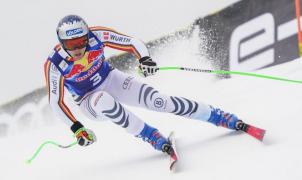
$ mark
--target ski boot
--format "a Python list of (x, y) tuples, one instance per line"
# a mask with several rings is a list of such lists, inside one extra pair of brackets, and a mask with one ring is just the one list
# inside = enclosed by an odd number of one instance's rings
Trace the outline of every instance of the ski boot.
[(236, 115), (222, 111), (222, 110), (211, 107), (211, 115), (208, 121), (218, 126), (220, 126), (234, 130), (238, 131), (242, 131), (248, 134), (261, 141), (262, 141), (265, 134), (265, 130), (261, 129), (245, 123), (236, 116)]
[(155, 149), (163, 152), (168, 154), (173, 150), (171, 144), (168, 139), (161, 135), (159, 131), (156, 129), (152, 127), (147, 124), (146, 123), (143, 129), (139, 135), (136, 137), (142, 138), (143, 141), (147, 142), (152, 145)]
[(208, 122), (209, 122), (217, 126), (220, 126), (234, 130), (237, 130), (237, 124), (239, 121), (243, 122), (240, 120), (239, 120), (237, 116), (233, 114), (225, 112), (217, 108), (213, 108), (211, 105), (211, 114), (209, 120), (208, 118)]

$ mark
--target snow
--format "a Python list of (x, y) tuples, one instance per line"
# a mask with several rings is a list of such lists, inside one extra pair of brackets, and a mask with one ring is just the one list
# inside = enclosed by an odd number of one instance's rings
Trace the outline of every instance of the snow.
[[(32, 91), (45, 85), (43, 66), (47, 57), (51, 52), (52, 48), (58, 43), (55, 30), (59, 20), (68, 14), (77, 14), (83, 17), (90, 26), (102, 26), (114, 28), (118, 31), (138, 38), (146, 42), (163, 36), (180, 29), (188, 27), (193, 21), (199, 17), (205, 16), (221, 9), (239, 0), (200, 1), (192, 0), (151, 0), (129, 0), (125, 1), (119, 0), (102, 1), (96, 0), (90, 0), (88, 4), (80, 0), (53, 0), (49, 1), (41, 0), (29, 0), (25, 1), (19, 0), (12, 0), (8, 1), (2, 0), (0, 8), (1, 26), (0, 31), (1, 43), (0, 47), (2, 52), (1, 57), (1, 62), (0, 81), (3, 85), (1, 86), (0, 93), (6, 96), (0, 96), (0, 105), (5, 103)], [(108, 52), (109, 57), (113, 52)]]
[[(264, 141), (260, 142), (245, 134), (231, 131), (211, 124), (163, 113), (153, 112), (138, 108), (128, 107), (136, 114), (150, 124), (158, 128), (163, 134), (168, 135), (172, 130), (176, 133), (178, 152), (180, 157), (176, 173), (169, 173), (169, 158), (161, 153), (156, 151), (148, 144), (128, 134), (118, 126), (108, 121), (98, 122), (82, 119), (81, 122), (96, 133), (98, 140), (95, 144), (87, 147), (75, 146), (69, 149), (61, 149), (50, 145), (45, 147), (30, 166), (24, 162), (30, 158), (41, 143), (47, 140), (53, 140), (65, 145), (75, 141), (69, 128), (57, 120), (52, 124), (45, 126), (38, 125), (30, 130), (12, 134), (5, 138), (0, 138), (1, 150), (0, 156), (1, 180), (23, 179), (34, 180), (73, 179), (71, 180), (86, 179), (93, 180), (106, 179), (110, 180), (115, 179), (171, 179), (176, 180), (180, 179), (243, 180), (267, 179), (282, 180), (286, 179), (297, 180), (302, 179), (301, 171), (302, 167), (302, 136), (300, 115), (302, 104), (301, 84), (262, 79), (253, 77), (233, 76), (232, 78), (218, 81), (213, 75), (193, 72), (173, 71), (163, 71), (152, 77), (140, 79), (166, 94), (185, 97), (204, 102), (234, 113), (247, 122), (267, 130)], [(169, 46), (155, 56), (160, 66), (167, 66), (180, 65), (199, 68), (210, 68), (211, 64), (196, 55), (198, 38), (194, 37), (192, 39), (179, 42)], [(299, 80), (302, 75), (302, 59), (298, 59), (291, 62), (255, 72), (270, 75)], [(38, 56), (45, 56), (44, 52), (39, 52)], [(57, 18), (64, 13), (62, 8)], [(18, 88), (25, 92), (26, 88)], [(55, 38), (50, 36), (48, 40)], [(43, 6), (42, 2), (36, 1)], [(49, 46), (46, 42), (45, 48)], [(162, 32), (170, 31), (166, 29)]]
[[(71, 133), (63, 123), (56, 123), (48, 127), (42, 127), (0, 139), (1, 149), (0, 159), (1, 175), (1, 180), (20, 179), (28, 179), (32, 180), (39, 179), (88, 179), (92, 180), (103, 179), (154, 179), (158, 178), (165, 179), (239, 179), (251, 180), (258, 179), (273, 179), (277, 180), (286, 179), (297, 180), (302, 178), (300, 171), (302, 166), (302, 140), (301, 121), (298, 117), (302, 103), (301, 85), (292, 83), (250, 77), (236, 76), (230, 79), (218, 81), (212, 75), (190, 72), (164, 71), (155, 76), (141, 80), (152, 85), (161, 91), (168, 94), (187, 97), (205, 102), (235, 113), (247, 122), (267, 130), (266, 137), (262, 143), (247, 135), (214, 126), (208, 123), (191, 120), (169, 114), (158, 113), (136, 108), (130, 109), (150, 124), (158, 128), (167, 136), (171, 130), (176, 132), (178, 150), (180, 158), (176, 173), (170, 173), (168, 169), (168, 157), (152, 149), (150, 145), (128, 134), (122, 129), (109, 121), (101, 122), (96, 122), (83, 119), (82, 122), (89, 128), (93, 129), (98, 138), (98, 142), (88, 147), (75, 146), (69, 149), (60, 149), (50, 145), (45, 147), (31, 165), (25, 164), (25, 160), (31, 157), (39, 144), (47, 140), (54, 140), (63, 144), (68, 144), (74, 141)], [(281, 76), (292, 79), (297, 79), (301, 78), (302, 58), (291, 62), (257, 72), (264, 74)], [(174, 46), (177, 52), (177, 47), (189, 47), (185, 42)], [(180, 59), (173, 59), (178, 66), (182, 60), (182, 55)], [(157, 56), (158, 60), (169, 55), (168, 53)], [(194, 57), (187, 56), (192, 59), (194, 65)]]

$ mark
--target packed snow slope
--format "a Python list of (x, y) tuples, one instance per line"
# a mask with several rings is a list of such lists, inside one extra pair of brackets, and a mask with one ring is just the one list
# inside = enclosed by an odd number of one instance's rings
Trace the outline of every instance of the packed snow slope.
[[(178, 164), (176, 173), (172, 174), (168, 169), (168, 157), (152, 149), (150, 145), (128, 134), (120, 127), (108, 121), (102, 122), (93, 122), (82, 118), (82, 123), (95, 132), (98, 138), (98, 142), (88, 147), (75, 146), (69, 149), (60, 149), (51, 145), (46, 147), (30, 166), (24, 163), (33, 153), (41, 142), (48, 140), (54, 140), (63, 144), (68, 144), (74, 141), (70, 129), (58, 121), (55, 125), (26, 132), (5, 138), (0, 139), (1, 148), (0, 159), (1, 174), (0, 179), (5, 180), (19, 179), (36, 180), (70, 179), (75, 180), (85, 179), (94, 180), (104, 179), (108, 180), (119, 179), (145, 180), (164, 179), (205, 179), (244, 180), (267, 179), (282, 180), (286, 179), (295, 180), (302, 179), (301, 171), (302, 167), (302, 133), (301, 129), (302, 85), (292, 83), (249, 77), (234, 76), (230, 79), (217, 81), (212, 75), (190, 72), (180, 72), (164, 71), (152, 77), (141, 80), (152, 85), (162, 92), (172, 95), (182, 96), (205, 102), (236, 114), (245, 121), (259, 127), (265, 128), (267, 132), (264, 142), (259, 142), (246, 134), (235, 132), (203, 122), (183, 118), (172, 115), (148, 111), (142, 109), (128, 107), (147, 122), (158, 128), (166, 135), (171, 131), (176, 132), (179, 155), (180, 160)], [(302, 79), (302, 58), (288, 63), (256, 72), (269, 75), (281, 76), (293, 79)], [(163, 62), (159, 65), (168, 65)]]
[[(65, 145), (74, 141), (71, 131), (57, 119), (47, 127), (38, 126), (30, 131), (22, 129), (14, 129), (15, 134), (0, 139), (1, 149), (0, 158), (1, 180), (42, 180), (67, 179), (78, 180), (83, 179), (96, 180), (103, 179), (110, 180), (131, 179), (135, 180), (170, 179), (252, 180), (256, 179), (293, 180), (301, 180), (302, 158), (302, 136), (300, 114), (302, 105), (301, 84), (297, 84), (250, 77), (233, 76), (231, 79), (217, 80), (214, 75), (190, 72), (163, 71), (152, 77), (140, 79), (153, 86), (160, 91), (169, 95), (181, 96), (204, 102), (234, 113), (247, 122), (267, 130), (267, 134), (263, 142), (259, 142), (253, 138), (241, 133), (231, 131), (203, 122), (183, 118), (168, 114), (153, 112), (138, 108), (128, 107), (148, 123), (158, 128), (163, 134), (168, 135), (170, 131), (175, 131), (180, 159), (176, 173), (171, 174), (168, 169), (168, 157), (152, 149), (150, 145), (126, 133), (122, 128), (108, 121), (102, 122), (95, 122), (86, 119), (73, 107), (75, 114), (79, 113), (81, 122), (96, 133), (99, 141), (88, 147), (75, 146), (69, 149), (60, 149), (50, 145), (45, 147), (36, 159), (29, 165), (24, 162), (30, 158), (41, 143), (47, 140), (53, 140)], [(135, 36), (147, 41), (173, 31), (201, 15), (205, 15), (216, 9), (208, 6), (211, 2), (196, 1), (192, 0), (179, 3), (175, 1), (157, 1), (144, 8), (147, 4), (141, 0), (123, 2), (117, 1), (100, 2), (103, 4), (87, 5), (78, 0), (72, 1), (22, 1), (12, 0), (2, 5), (0, 13), (4, 18), (2, 22), (11, 28), (1, 28), (1, 34), (22, 34), (17, 41), (9, 36), (3, 37), (3, 42), (6, 46), (1, 48), (6, 52), (2, 57), (7, 67), (15, 67), (19, 74), (6, 78), (12, 68), (6, 68), (1, 71), (1, 80), (7, 88), (2, 88), (0, 102), (4, 102), (30, 91), (44, 84), (43, 70), (42, 66), (45, 58), (56, 41), (54, 29), (58, 20), (63, 16), (70, 13), (76, 13), (82, 15), (92, 25), (110, 26), (127, 34)], [(196, 57), (197, 52), (198, 37), (192, 40), (168, 47), (162, 52), (153, 57), (160, 66), (168, 66), (179, 65), (190, 67), (211, 68), (206, 59)], [(302, 79), (302, 58), (288, 63), (256, 72), (269, 75), (273, 75), (293, 79)], [(230, 0), (214, 1), (222, 8), (226, 3), (235, 2)], [(19, 46), (18, 53), (13, 48), (16, 42)], [(97, 4), (101, 1), (90, 1)], [(193, 1), (200, 3), (192, 5)]]

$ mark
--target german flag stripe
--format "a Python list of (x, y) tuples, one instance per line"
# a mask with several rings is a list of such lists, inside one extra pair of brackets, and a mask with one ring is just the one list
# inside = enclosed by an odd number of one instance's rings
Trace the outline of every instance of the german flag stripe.
[(123, 34), (118, 32), (113, 29), (105, 27), (97, 26), (95, 27), (90, 27), (91, 32), (92, 31), (96, 31), (100, 30), (103, 31), (107, 31), (118, 34), (123, 36), (130, 37), (130, 36)]
[(59, 101), (58, 103), (60, 107), (65, 114), (71, 121), (76, 122), (77, 122), (76, 118), (73, 115), (67, 106), (65, 105), (64, 100), (64, 77), (61, 77), (60, 81), (59, 90), (60, 92)]
[(56, 51), (60, 51), (61, 49), (61, 45), (59, 44), (55, 46), (55, 49)]
[(44, 65), (44, 70), (46, 82), (47, 90), (48, 88), (48, 99), (50, 102), (50, 89), (49, 80), (50, 66), (51, 62), (47, 59), (47, 60)]
[(116, 49), (129, 52), (134, 53), (140, 60), (141, 56), (140, 54), (137, 50), (133, 45), (123, 45), (110, 42), (104, 42), (105, 46), (106, 46)]

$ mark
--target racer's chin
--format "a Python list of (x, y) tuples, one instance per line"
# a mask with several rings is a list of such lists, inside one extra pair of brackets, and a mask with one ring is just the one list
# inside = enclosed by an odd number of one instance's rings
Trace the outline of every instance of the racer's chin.
[(72, 51), (68, 51), (68, 52), (75, 61), (81, 59), (85, 54), (86, 48), (81, 48), (83, 49), (77, 49)]

